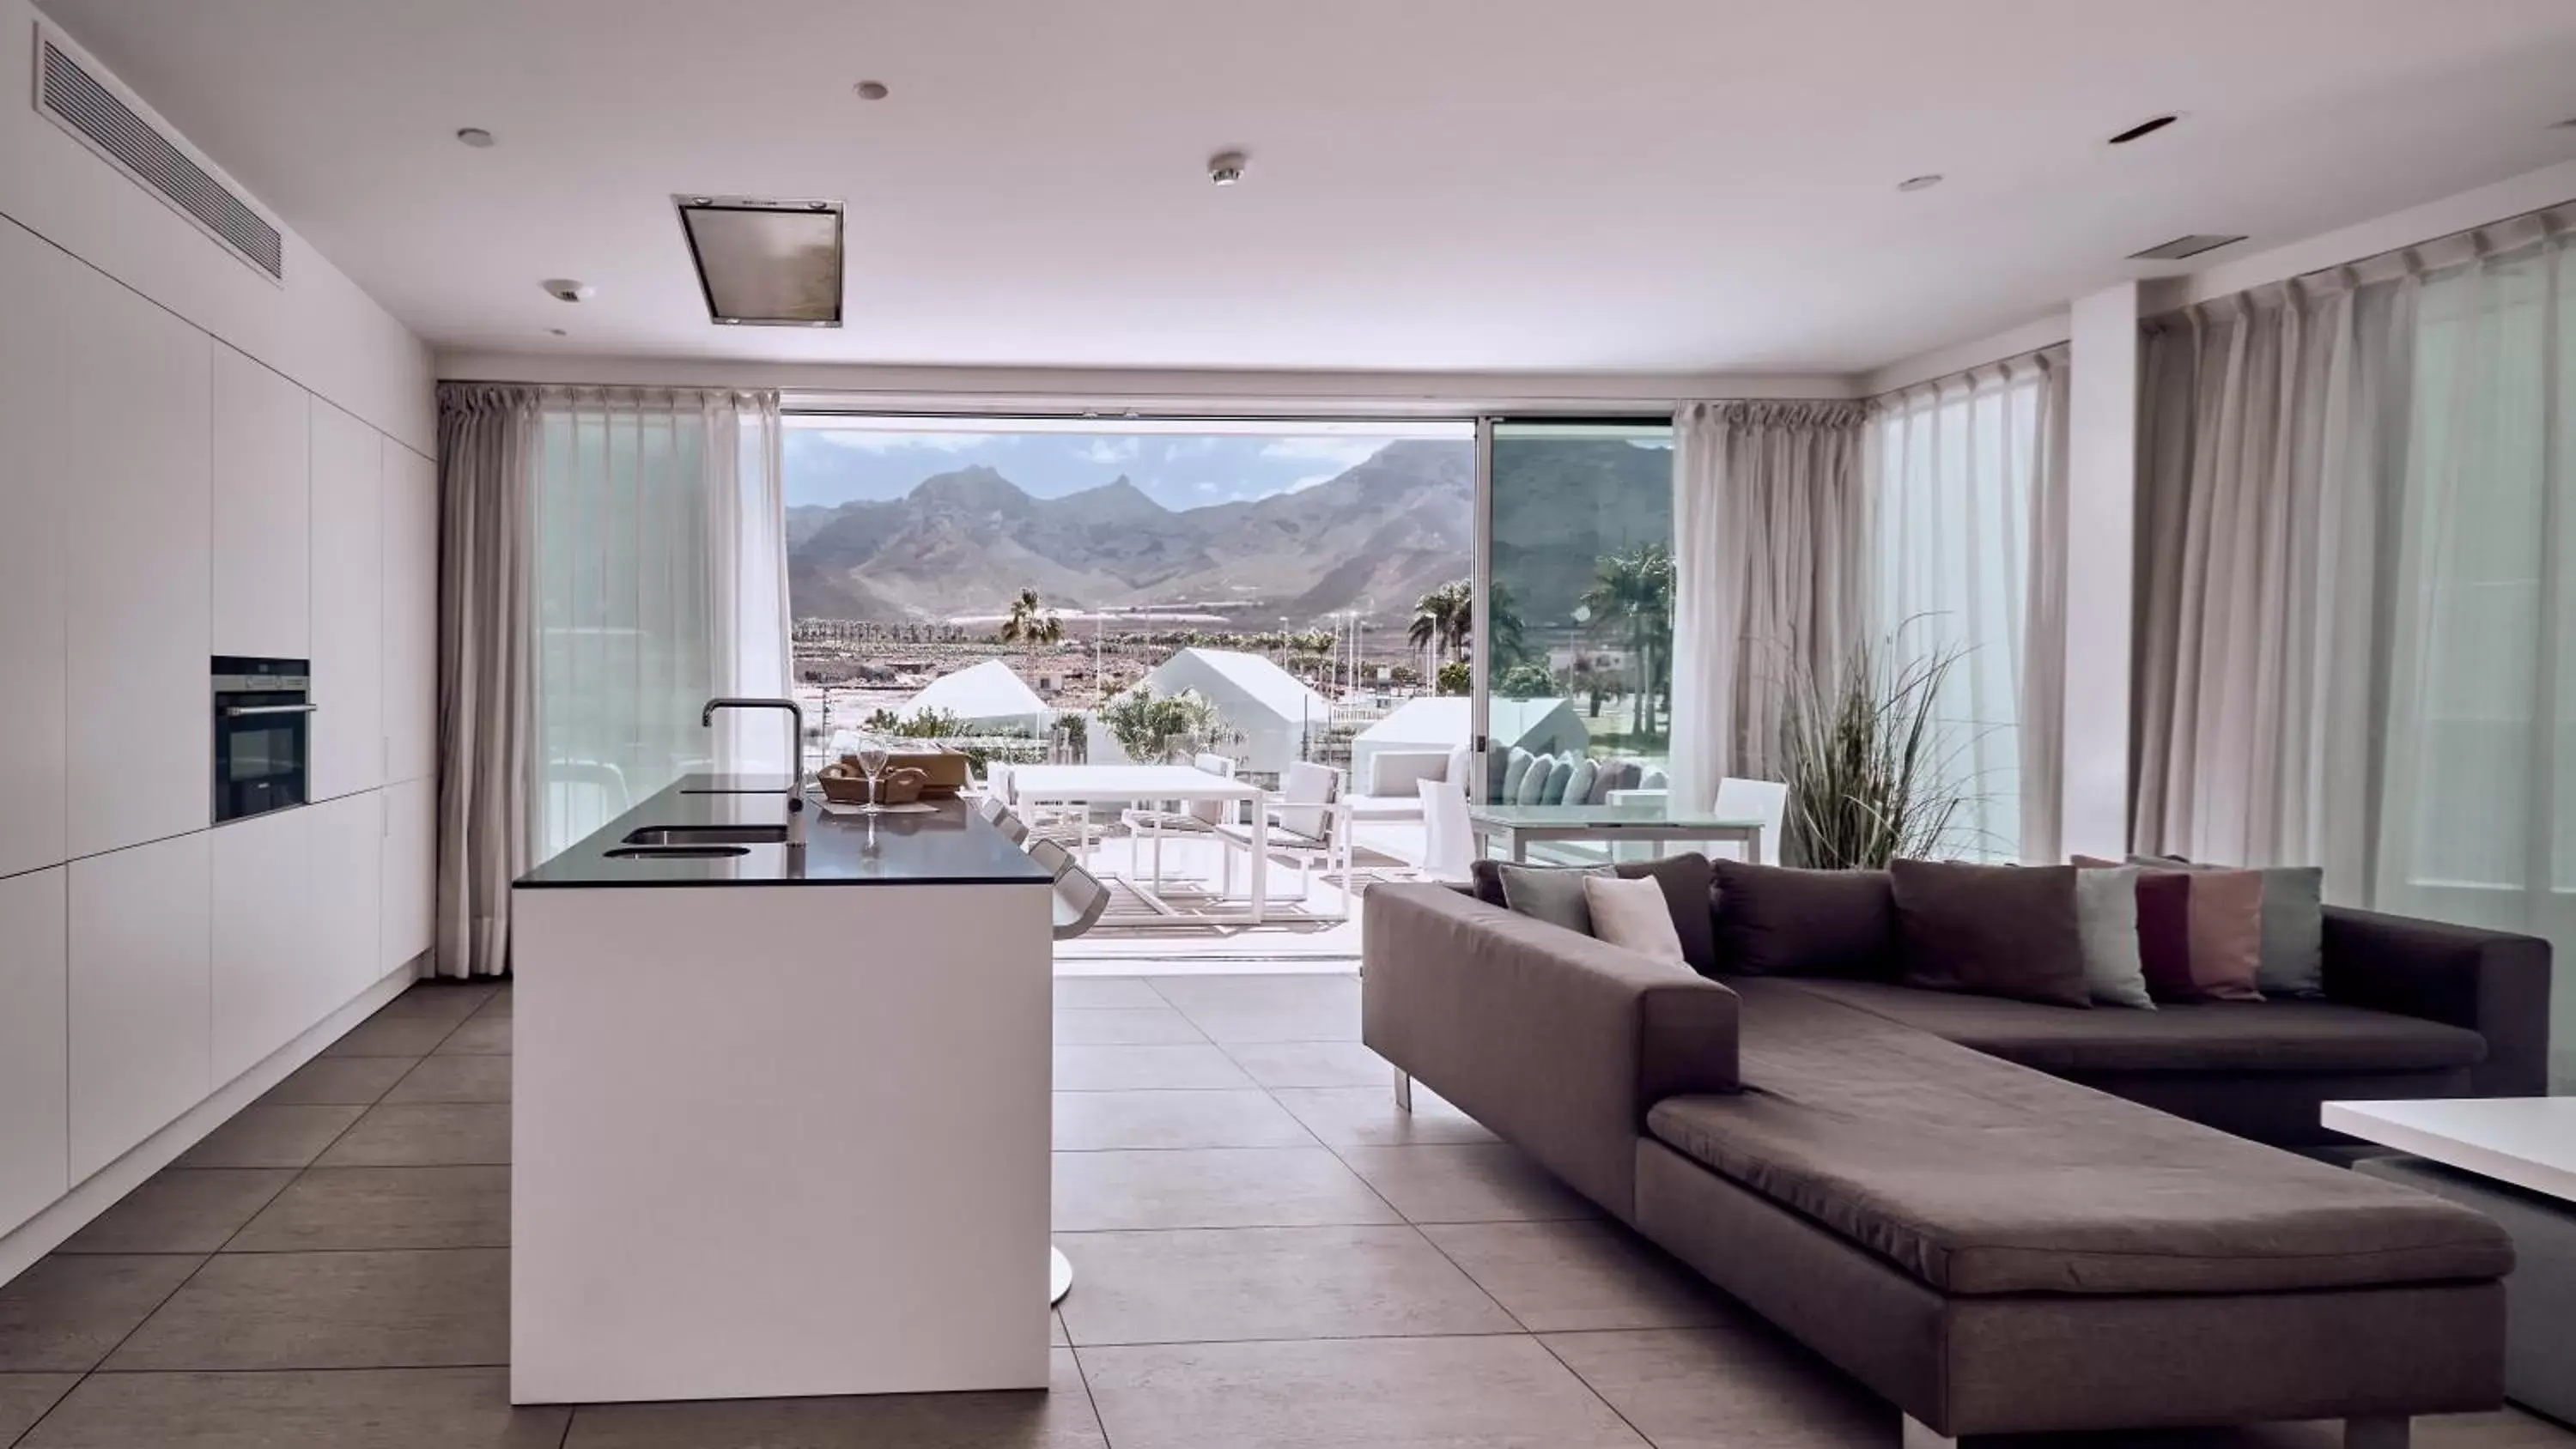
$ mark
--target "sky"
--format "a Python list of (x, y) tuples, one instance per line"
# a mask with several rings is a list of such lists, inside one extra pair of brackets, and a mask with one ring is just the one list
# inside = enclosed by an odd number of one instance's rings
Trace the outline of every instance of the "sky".
[[(1107, 484), (1123, 474), (1155, 501), (1175, 511), (1292, 491), (1327, 481), (1376, 453), (1389, 439), (1365, 435), (1207, 435), (1160, 433), (919, 433), (790, 426), (784, 438), (784, 492), (789, 507), (901, 497), (928, 476), (982, 464), (993, 468), (1032, 496), (1049, 499)], [(1462, 436), (1455, 445), (1464, 450), (1473, 445)]]

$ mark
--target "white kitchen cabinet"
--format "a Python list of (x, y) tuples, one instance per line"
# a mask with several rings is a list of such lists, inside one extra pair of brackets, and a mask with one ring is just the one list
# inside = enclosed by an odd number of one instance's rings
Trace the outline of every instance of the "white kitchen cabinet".
[(310, 1024), (308, 1012), (323, 993), (316, 981), (323, 973), (316, 947), (315, 923), (320, 904), (311, 871), (313, 809), (282, 809), (228, 823), (211, 831), (211, 1082), (219, 1086), (247, 1070)]
[(302, 658), (309, 655), (310, 394), (278, 373), (219, 342), (213, 345), (211, 478), (212, 653), (225, 655)]
[(0, 880), (0, 1235), (4, 1235), (69, 1190), (66, 1032), (68, 959), (65, 868), (57, 867)]
[(382, 862), (386, 853), (387, 800), (383, 791), (367, 791), (310, 807), (309, 867), (313, 904), (310, 926), (310, 946), (315, 968), (310, 1006), (299, 1032), (351, 1000), (384, 975), (378, 964), (382, 933)]
[(437, 469), (432, 462), (389, 438), (383, 446), (383, 642), (382, 662), (383, 728), (387, 741), (386, 782), (427, 778), (436, 768), (439, 518)]
[(311, 514), (312, 700), (317, 706), (311, 725), (310, 799), (321, 800), (373, 788), (382, 782), (386, 756), (382, 700), (383, 612), (383, 440), (371, 426), (316, 397), (311, 403)]
[(68, 1016), (70, 1180), (83, 1180), (204, 1099), (210, 1093), (210, 847), (215, 832), (203, 831), (74, 861), (68, 866), (69, 998)]
[(66, 860), (66, 819), (64, 498), (78, 475), (72, 465), (61, 353), (73, 322), (69, 304), (70, 275), (83, 266), (15, 225), (0, 221), (0, 522), (0, 678), (7, 679), (11, 710), (7, 747), (0, 750), (0, 874), (14, 874)]
[(67, 746), (66, 849), (75, 858), (208, 827), (211, 811), (209, 446), (213, 344), (204, 334), (84, 266), (61, 276), (72, 318), (54, 355), (64, 389), (56, 425), (65, 431), (63, 548)]
[(384, 787), (385, 831), (382, 859), (382, 939), (371, 982), (430, 950), (434, 944), (436, 809), (436, 785), (431, 779), (415, 779)]

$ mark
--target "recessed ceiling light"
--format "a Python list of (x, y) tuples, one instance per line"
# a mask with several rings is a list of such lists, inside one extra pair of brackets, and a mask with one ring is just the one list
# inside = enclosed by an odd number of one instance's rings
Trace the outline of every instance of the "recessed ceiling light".
[(2129, 144), (2172, 125), (2180, 118), (2179, 113), (2155, 116), (2108, 138), (2107, 144), (2114, 145)]
[(1241, 151), (1225, 151), (1212, 156), (1208, 163), (1208, 174), (1214, 184), (1222, 187), (1236, 184), (1243, 178), (1247, 157)]
[(1942, 183), (1944, 176), (1936, 173), (1929, 173), (1910, 177), (1898, 183), (1897, 188), (1900, 192), (1916, 192), (1929, 189)]
[(855, 93), (861, 100), (872, 101), (884, 100), (890, 93), (888, 87), (882, 82), (870, 80), (857, 83), (854, 88)]
[(457, 140), (468, 147), (478, 149), (488, 149), (496, 143), (492, 133), (480, 127), (467, 127), (458, 130), (455, 134)]

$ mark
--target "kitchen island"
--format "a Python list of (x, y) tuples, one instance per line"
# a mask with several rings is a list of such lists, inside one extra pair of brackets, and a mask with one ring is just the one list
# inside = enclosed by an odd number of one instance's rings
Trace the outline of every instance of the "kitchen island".
[(693, 775), (525, 875), (513, 891), (514, 1050), (511, 1399), (521, 1404), (1043, 1387), (1048, 1377), (1051, 947), (1049, 874), (954, 799), (921, 813), (826, 816), (809, 800), (805, 845), (786, 845), (784, 784)]

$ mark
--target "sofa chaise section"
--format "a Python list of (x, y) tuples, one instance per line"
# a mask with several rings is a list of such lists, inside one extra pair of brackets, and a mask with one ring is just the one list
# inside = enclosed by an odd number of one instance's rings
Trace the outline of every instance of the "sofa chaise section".
[(1737, 998), (1726, 986), (1583, 936), (1491, 907), (1443, 886), (1387, 884), (1364, 895), (1363, 1038), (1366, 1044), (1489, 1129), (1509, 1139), (1560, 1178), (1624, 1220), (1632, 1215), (1635, 1137), (1650, 1106), (1668, 1096), (1734, 1090)]

